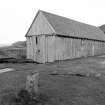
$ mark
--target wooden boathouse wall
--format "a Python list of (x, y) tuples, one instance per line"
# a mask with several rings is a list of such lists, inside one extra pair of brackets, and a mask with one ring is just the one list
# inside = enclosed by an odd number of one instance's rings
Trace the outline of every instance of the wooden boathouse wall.
[(52, 62), (56, 60), (63, 60), (76, 58), (92, 56), (96, 55), (100, 55), (105, 54), (105, 42), (98, 41), (92, 40), (83, 39), (78, 38), (62, 37), (51, 35), (47, 36), (49, 35), (38, 35), (40, 36), (35, 36), (27, 37), (27, 57), (28, 59), (32, 59), (37, 62), (43, 63), (48, 62)]
[(49, 13), (41, 11), (38, 11), (38, 12), (29, 29), (26, 35), (27, 43), (27, 58), (35, 61), (40, 63), (51, 62), (55, 61), (56, 60), (63, 60), (77, 58), (90, 56), (99, 55), (105, 54), (105, 36), (103, 32), (97, 27), (74, 21), (70, 19), (69, 19), (59, 16)]

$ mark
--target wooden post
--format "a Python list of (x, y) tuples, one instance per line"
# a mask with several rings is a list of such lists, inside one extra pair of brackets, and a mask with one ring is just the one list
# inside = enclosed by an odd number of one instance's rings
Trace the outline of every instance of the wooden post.
[(38, 91), (38, 85), (39, 73), (37, 72), (33, 73), (32, 73), (27, 76), (26, 85), (26, 90), (28, 90), (28, 92), (32, 92), (37, 93)]

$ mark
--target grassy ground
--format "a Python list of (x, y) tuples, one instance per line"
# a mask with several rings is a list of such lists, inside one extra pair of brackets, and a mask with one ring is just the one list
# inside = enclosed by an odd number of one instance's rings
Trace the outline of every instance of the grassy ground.
[(95, 57), (88, 57), (90, 58), (77, 59), (64, 61), (51, 63), (47, 64), (40, 64), (30, 63), (14, 64), (10, 63), (4, 64), (0, 64), (0, 68), (10, 67), (15, 69), (15, 71), (8, 72), (6, 73), (0, 74), (0, 97), (1, 97), (6, 94), (19, 91), (19, 89), (23, 88), (25, 87), (25, 83), (26, 77), (29, 73), (36, 71), (39, 71), (40, 73), (39, 84), (39, 91), (42, 93), (46, 94), (50, 97), (54, 104), (55, 105), (105, 105), (105, 63), (104, 65), (105, 58)]

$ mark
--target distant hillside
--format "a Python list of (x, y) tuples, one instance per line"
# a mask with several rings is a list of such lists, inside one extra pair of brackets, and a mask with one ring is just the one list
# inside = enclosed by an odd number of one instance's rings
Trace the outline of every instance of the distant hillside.
[(19, 41), (14, 43), (10, 46), (0, 47), (0, 58), (26, 58), (26, 41)]
[(105, 25), (103, 25), (99, 27), (105, 34)]
[(22, 47), (26, 47), (26, 41), (19, 41), (12, 44), (13, 47), (18, 47), (18, 48)]

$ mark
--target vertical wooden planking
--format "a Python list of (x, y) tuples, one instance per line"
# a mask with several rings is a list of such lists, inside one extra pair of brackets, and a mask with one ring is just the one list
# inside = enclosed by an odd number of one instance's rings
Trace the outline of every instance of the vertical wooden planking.
[(102, 55), (103, 54), (102, 43), (101, 41), (100, 43), (100, 54)]
[(58, 48), (60, 41), (59, 42), (59, 37), (56, 36), (56, 40), (55, 38), (56, 44), (56, 60), (59, 60), (59, 48)]
[(74, 58), (74, 39), (72, 37), (72, 58)]
[(29, 37), (29, 59), (32, 59), (31, 53), (32, 55), (31, 47), (32, 49), (31, 42), (31, 37)]
[(74, 58), (76, 58), (76, 39), (74, 39)]
[(73, 57), (76, 58), (77, 56), (77, 39), (73, 39)]
[(45, 36), (44, 34), (43, 41), (43, 61), (45, 64), (46, 60), (46, 55), (45, 42)]
[(88, 50), (88, 56), (91, 56), (91, 44), (89, 39), (88, 41), (88, 48), (87, 46)]
[(75, 39), (75, 57), (78, 58), (78, 39)]
[(75, 58), (77, 58), (78, 54), (77, 49), (78, 47), (77, 42), (78, 44), (78, 39), (75, 39)]
[(27, 43), (26, 41), (27, 47), (27, 58), (42, 63), (48, 62), (52, 62), (56, 60), (62, 60), (75, 58), (83, 56), (88, 57), (86, 56), (91, 56), (105, 54), (105, 43), (103, 42), (89, 40), (79, 39), (70, 38), (54, 36), (47, 36), (43, 35), (41, 36), (37, 36), (38, 38), (38, 43), (36, 46), (36, 36), (28, 37), (27, 38)]
[(80, 45), (79, 47), (80, 42), (79, 44), (79, 39), (75, 39), (75, 57), (78, 58), (79, 56), (79, 49)]
[(79, 57), (81, 57), (81, 39), (77, 39), (79, 40), (79, 45), (78, 43), (79, 46), (79, 50), (78, 48), (79, 52)]
[(48, 62), (48, 55), (47, 42), (47, 36), (45, 36), (45, 62)]
[(90, 47), (89, 52), (89, 56), (92, 56), (92, 43), (89, 39), (89, 49)]
[(62, 57), (63, 55), (63, 60), (67, 59), (67, 38), (64, 38), (60, 37), (64, 40), (62, 41), (64, 46), (61, 47), (64, 47), (63, 50), (60, 50), (63, 52)]
[(102, 42), (100, 42), (101, 44), (101, 51), (100, 51), (102, 55), (103, 53), (103, 46)]
[(88, 57), (88, 40), (85, 40), (86, 46), (86, 56), (84, 57)]
[(71, 57), (71, 52), (72, 54), (71, 50), (72, 52), (71, 47), (71, 42), (70, 38), (66, 38), (66, 43), (65, 41), (66, 45), (67, 57), (67, 59), (70, 59)]
[(42, 63), (41, 58), (42, 58), (41, 53), (42, 53), (41, 50), (41, 40), (40, 42), (41, 36), (38, 36), (37, 39), (37, 45), (36, 49), (37, 47), (36, 52), (36, 58), (37, 62)]
[(101, 43), (100, 42), (96, 42), (98, 43), (97, 54), (100, 55), (101, 53)]
[(72, 48), (73, 43), (73, 39), (71, 38), (70, 37), (71, 44), (70, 42), (71, 46), (71, 60), (73, 57), (73, 46)]
[(48, 62), (53, 62), (55, 59), (55, 50), (54, 52), (55, 48), (54, 50), (55, 44), (54, 46), (55, 42), (55, 36), (47, 36), (47, 52)]
[(80, 55), (81, 52), (81, 50), (80, 47), (81, 49), (80, 45), (81, 43), (80, 39), (76, 39), (76, 46), (75, 44), (76, 50), (76, 56), (77, 58), (80, 57), (81, 53)]
[(34, 45), (33, 47), (34, 44), (33, 39), (33, 35), (31, 38), (31, 42), (32, 46), (31, 44), (32, 52), (32, 58), (34, 61)]
[(85, 42), (84, 47), (84, 54), (85, 52), (84, 57), (87, 57), (87, 40), (84, 40), (84, 44)]
[(29, 36), (29, 57), (31, 60), (31, 49), (30, 51), (31, 47), (31, 45), (30, 42), (31, 44), (30, 38)]
[(38, 40), (38, 44), (36, 46), (36, 50), (35, 48), (36, 52), (36, 61), (40, 63), (43, 63), (48, 62), (48, 36), (43, 35), (41, 36), (37, 36)]
[(94, 45), (94, 41), (92, 41), (92, 56), (94, 56), (95, 49)]
[(75, 39), (73, 37), (72, 45), (72, 49), (73, 53), (71, 54), (73, 54), (73, 58), (75, 58)]
[(105, 42), (102, 42), (102, 44), (103, 54), (105, 54)]
[(26, 54), (28, 60), (29, 58), (29, 37), (26, 37)]
[(74, 57), (75, 59), (75, 53), (76, 55), (75, 48), (75, 39), (73, 39), (73, 45)]
[(85, 57), (88, 57), (88, 40), (85, 40), (85, 55), (86, 53)]
[(37, 17), (33, 23), (30, 29), (27, 34), (29, 36), (34, 35), (38, 36), (39, 35), (49, 34), (50, 35), (55, 32), (51, 25), (49, 23), (43, 14), (43, 13), (40, 12), (37, 16)]
[(30, 53), (29, 57), (30, 55), (30, 59), (32, 59), (31, 56), (31, 52), (32, 54), (31, 49), (31, 37), (29, 37), (29, 45), (30, 49), (29, 47)]
[(34, 38), (30, 37), (30, 41), (31, 45), (30, 44), (31, 52), (31, 58), (33, 61), (33, 39)]
[(95, 49), (94, 54), (97, 55), (99, 54), (99, 49), (98, 51), (99, 47), (99, 43), (95, 41), (94, 40), (94, 45)]
[(90, 56), (92, 56), (92, 42), (89, 40), (90, 52)]
[(64, 60), (65, 59), (64, 56), (64, 50), (65, 52), (64, 47), (64, 38), (58, 37), (56, 35), (56, 40), (55, 38), (56, 42), (56, 60)]
[(45, 63), (45, 35), (42, 35), (40, 38), (40, 54), (41, 58), (39, 59), (41, 59), (41, 63)]
[(83, 57), (84, 50), (83, 47), (83, 41), (84, 40), (80, 39), (80, 57)]
[(92, 45), (90, 40), (88, 40), (89, 52), (89, 56), (92, 56)]
[(37, 48), (36, 43), (36, 36), (33, 36), (33, 58), (35, 62), (36, 60), (36, 46)]
[(103, 42), (103, 43), (104, 55), (105, 53), (105, 42)]
[(100, 53), (99, 48), (100, 50), (100, 43), (98, 41), (94, 41), (94, 46), (95, 48), (94, 55), (99, 55)]
[(101, 54), (104, 54), (104, 49), (103, 42), (99, 42), (101, 43)]
[(70, 42), (69, 38), (65, 38), (65, 50), (66, 48), (65, 53), (65, 59), (70, 59), (70, 52), (71, 54), (70, 47)]
[(30, 40), (28, 36), (27, 39), (27, 58), (30, 59)]
[(72, 38), (69, 38), (69, 46), (70, 58), (72, 58)]
[(80, 47), (81, 51), (81, 57), (86, 57), (87, 55), (87, 40), (83, 39), (82, 38), (80, 43), (82, 44), (80, 44), (81, 48)]

